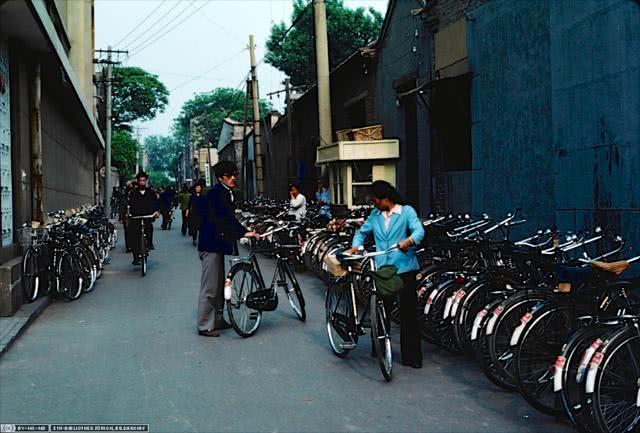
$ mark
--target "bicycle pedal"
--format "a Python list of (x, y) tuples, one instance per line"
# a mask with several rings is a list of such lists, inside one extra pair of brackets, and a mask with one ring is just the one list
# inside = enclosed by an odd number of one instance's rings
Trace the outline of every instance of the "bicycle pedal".
[(352, 342), (345, 342), (340, 344), (341, 349), (347, 350), (351, 350), (355, 348), (356, 346), (356, 344)]
[(259, 317), (259, 313), (255, 312), (251, 312), (253, 313), (250, 313), (249, 317), (251, 320), (255, 320)]

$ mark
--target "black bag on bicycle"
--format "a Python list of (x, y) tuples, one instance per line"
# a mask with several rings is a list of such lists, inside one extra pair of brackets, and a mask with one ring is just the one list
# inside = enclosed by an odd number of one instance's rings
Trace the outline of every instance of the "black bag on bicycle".
[(277, 309), (278, 303), (278, 297), (274, 290), (270, 289), (266, 289), (264, 290), (260, 290), (249, 294), (246, 298), (246, 306), (254, 310), (263, 311), (273, 311)]

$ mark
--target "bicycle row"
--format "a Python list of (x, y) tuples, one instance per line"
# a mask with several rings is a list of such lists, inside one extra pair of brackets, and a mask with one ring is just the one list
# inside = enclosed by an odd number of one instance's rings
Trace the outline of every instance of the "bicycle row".
[(117, 241), (117, 231), (105, 216), (103, 208), (96, 206), (86, 206), (79, 209), (51, 212), (45, 224), (34, 223), (24, 225), (20, 230), (20, 240), (24, 250), (22, 261), (22, 287), (26, 302), (32, 302), (42, 295), (49, 295), (73, 300), (78, 299), (81, 295), (92, 291), (110, 257), (110, 250), (114, 248)]

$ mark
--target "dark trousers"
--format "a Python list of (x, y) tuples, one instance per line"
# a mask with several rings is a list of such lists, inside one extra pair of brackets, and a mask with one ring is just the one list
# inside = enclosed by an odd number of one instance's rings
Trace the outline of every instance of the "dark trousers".
[(200, 224), (199, 223), (195, 223), (191, 225), (191, 234), (193, 241), (194, 245), (197, 242), (198, 238), (198, 233), (200, 228)]
[(125, 220), (125, 222), (123, 222), (123, 227), (125, 242), (125, 249), (128, 250), (131, 248), (129, 225), (128, 221)]
[(400, 293), (399, 298), (401, 329), (401, 347), (402, 361), (406, 363), (422, 363), (422, 355), (421, 340), (418, 328), (417, 311), (417, 290), (416, 271), (404, 273), (399, 275), (402, 279), (404, 283), (404, 287)]
[(170, 212), (169, 208), (163, 208), (165, 207), (161, 208), (162, 222), (161, 227), (163, 230), (168, 228), (168, 225), (170, 216)]
[(182, 221), (181, 232), (184, 237), (187, 233), (187, 231), (189, 223), (188, 217), (186, 215), (186, 209), (183, 209), (182, 212)]
[[(134, 259), (135, 258), (141, 255), (141, 232), (140, 228), (141, 220), (130, 220), (128, 225), (129, 241), (129, 247), (131, 248)], [(150, 223), (145, 223), (145, 231), (147, 242), (147, 248), (153, 244), (153, 225)]]

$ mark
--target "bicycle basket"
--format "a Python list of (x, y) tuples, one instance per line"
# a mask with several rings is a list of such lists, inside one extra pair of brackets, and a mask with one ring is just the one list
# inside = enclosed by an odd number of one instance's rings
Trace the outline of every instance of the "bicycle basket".
[(33, 228), (28, 226), (26, 227), (22, 227), (19, 231), (19, 239), (20, 243), (23, 247), (38, 246), (44, 244), (48, 239), (48, 231), (44, 228)]
[(273, 311), (277, 308), (278, 304), (278, 299), (277, 295), (274, 290), (269, 289), (265, 289), (251, 293), (246, 297), (246, 306), (254, 310), (263, 311)]
[(324, 259), (324, 263), (327, 271), (329, 273), (334, 277), (338, 278), (344, 276), (347, 272), (347, 271), (340, 262), (336, 256), (331, 254), (327, 254)]

